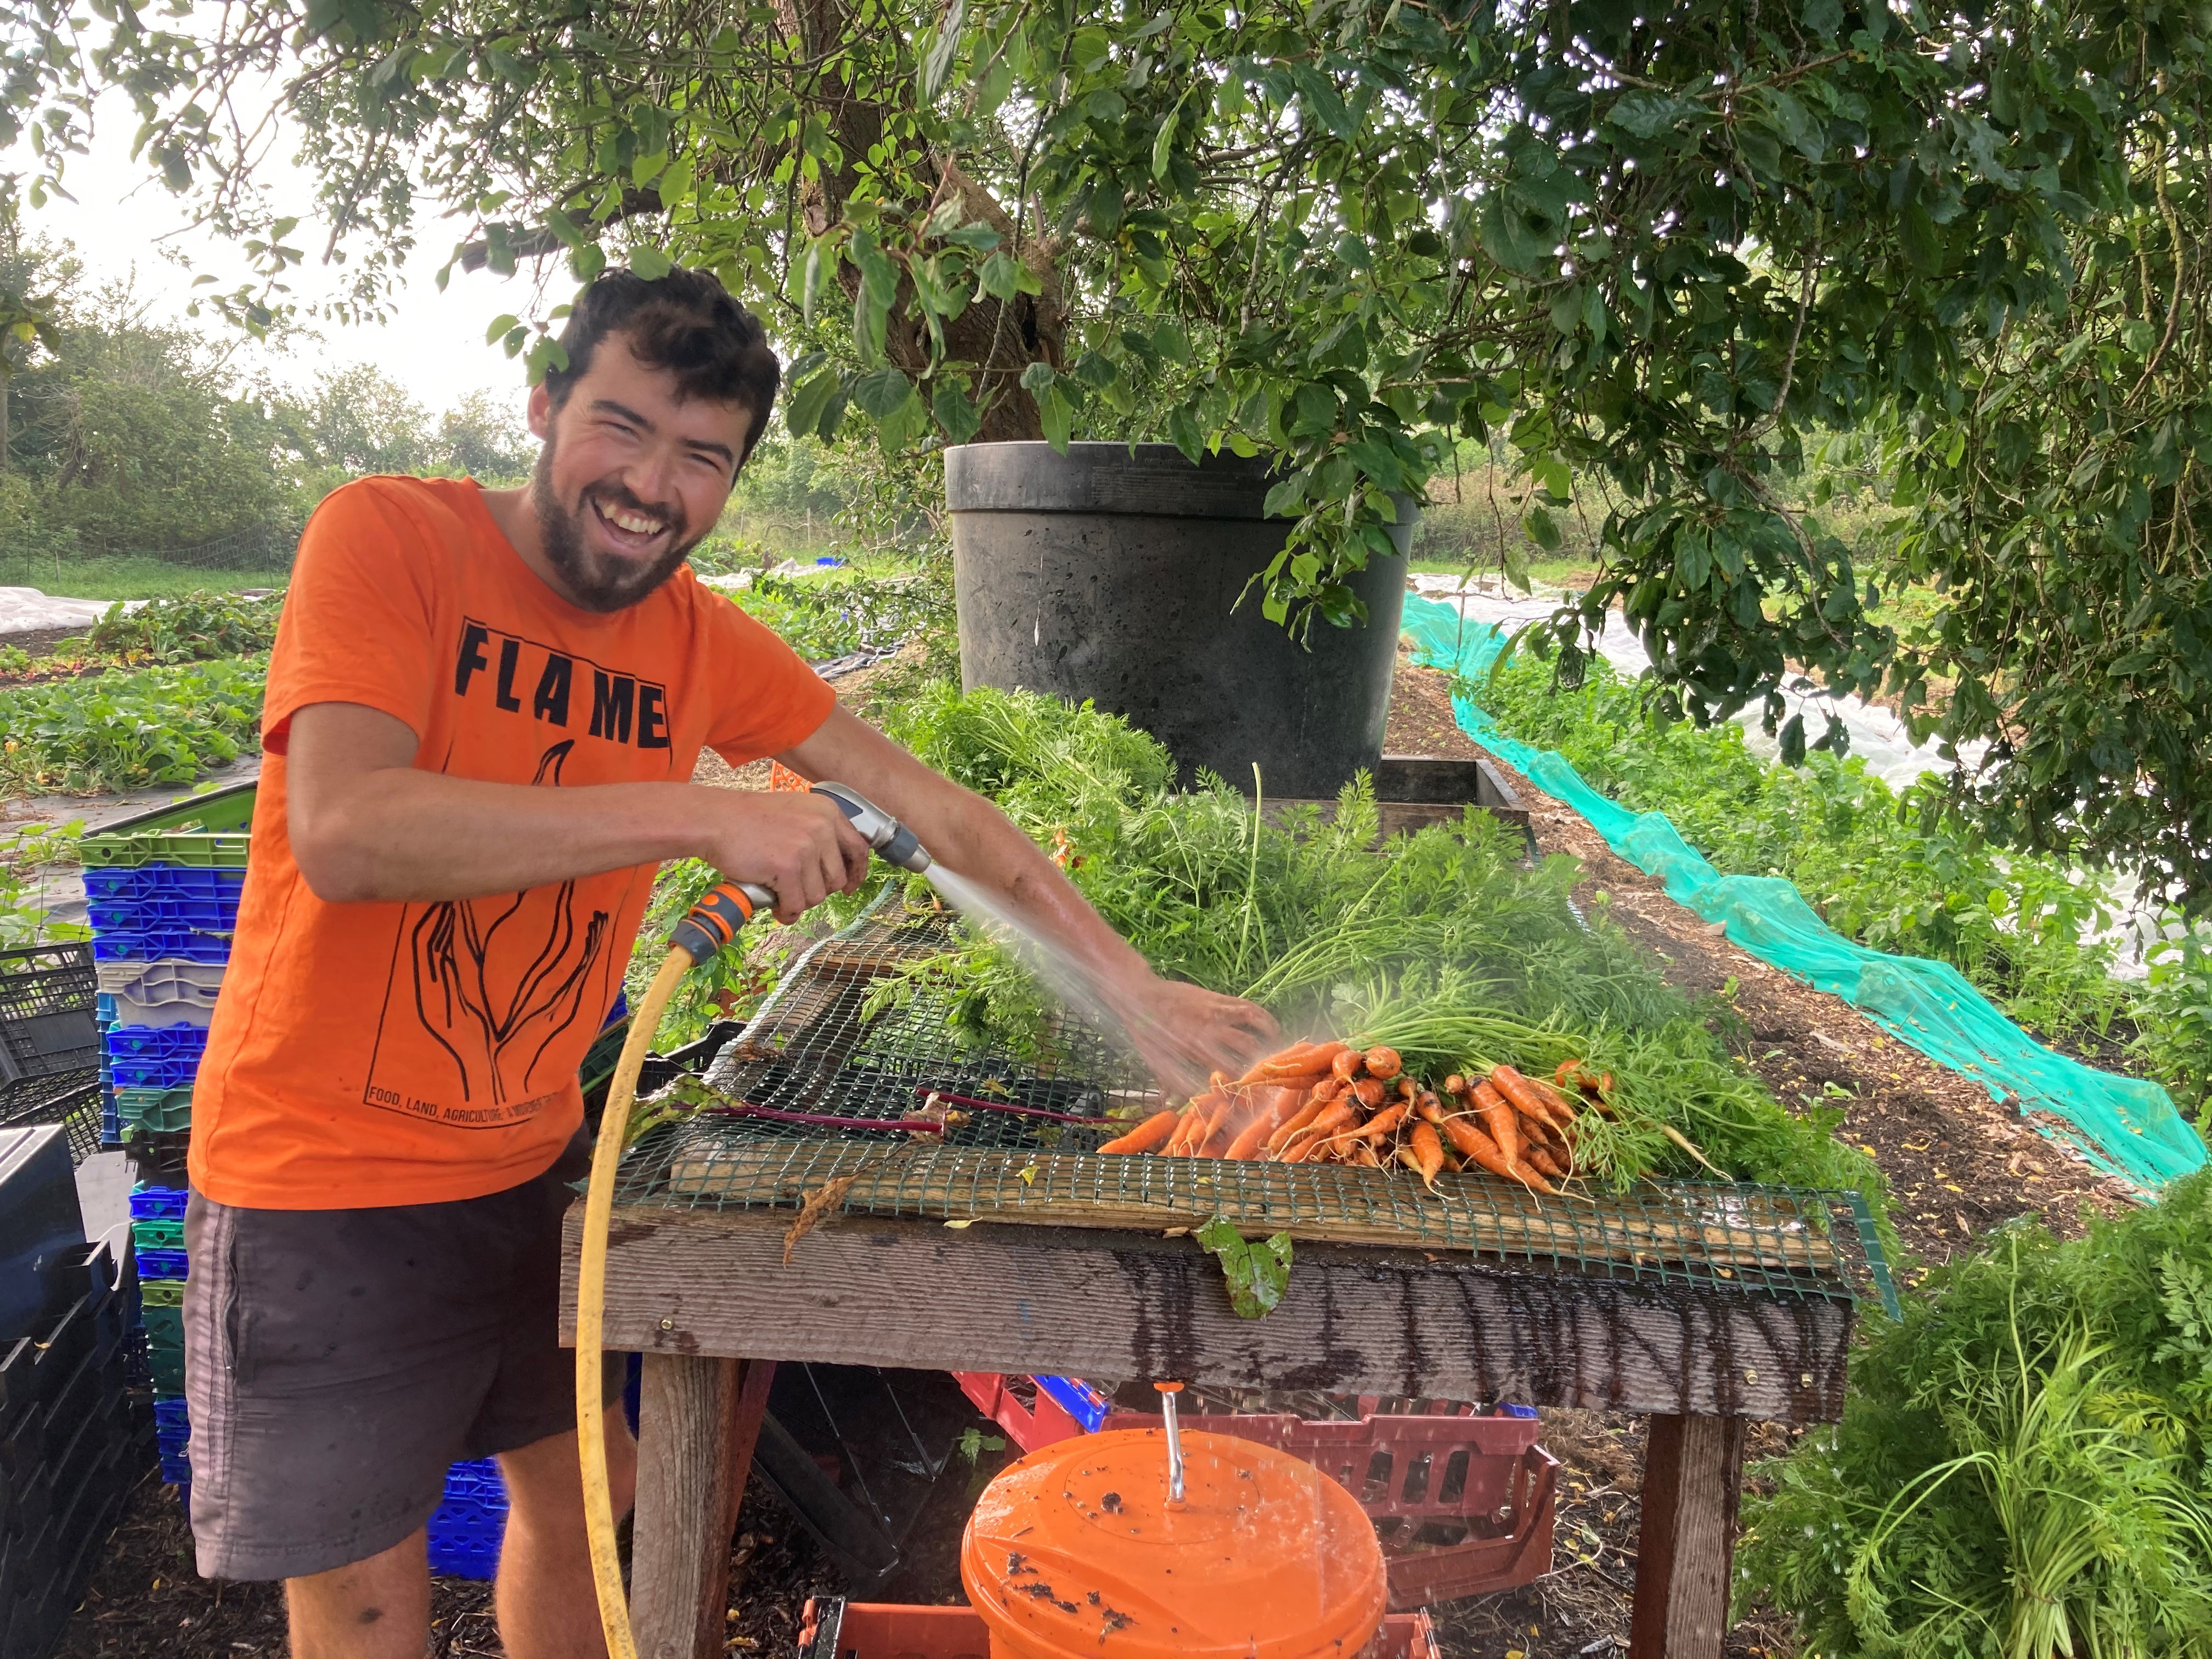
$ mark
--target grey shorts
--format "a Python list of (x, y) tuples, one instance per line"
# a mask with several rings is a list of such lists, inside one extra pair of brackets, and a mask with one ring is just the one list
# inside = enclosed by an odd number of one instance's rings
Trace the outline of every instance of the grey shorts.
[(229, 1207), (192, 1194), (185, 1225), (191, 1268), (184, 1298), (192, 1525), (199, 1573), (209, 1578), (261, 1581), (307, 1576), (361, 1561), (402, 1542), (431, 1516), (450, 1463), (515, 1449), (574, 1427), (574, 1357), (557, 1337), (560, 1221), (590, 1156), (580, 1133), (545, 1175), (498, 1194), (460, 1201), (351, 1210), (288, 1211)]

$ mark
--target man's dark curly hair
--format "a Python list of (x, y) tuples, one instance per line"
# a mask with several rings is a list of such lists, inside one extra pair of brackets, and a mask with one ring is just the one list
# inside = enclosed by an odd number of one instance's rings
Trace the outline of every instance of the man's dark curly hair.
[(602, 274), (582, 292), (558, 339), (568, 359), (566, 368), (547, 370), (544, 381), (556, 410), (587, 370), (600, 343), (610, 334), (620, 334), (642, 365), (676, 374), (679, 399), (700, 398), (738, 405), (750, 415), (744, 460), (766, 428), (780, 381), (780, 367), (759, 322), (709, 273), (679, 267), (652, 281), (623, 268)]

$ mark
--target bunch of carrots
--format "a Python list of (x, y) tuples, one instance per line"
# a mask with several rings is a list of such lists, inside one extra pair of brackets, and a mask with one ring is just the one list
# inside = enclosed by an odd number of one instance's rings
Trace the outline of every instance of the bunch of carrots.
[(1497, 1065), (1480, 1081), (1449, 1075), (1439, 1090), (1426, 1087), (1407, 1072), (1396, 1049), (1336, 1042), (1301, 1042), (1260, 1062), (1239, 1079), (1216, 1073), (1210, 1087), (1181, 1109), (1164, 1109), (1097, 1150), (1105, 1154), (1142, 1153), (1281, 1162), (1333, 1162), (1379, 1169), (1395, 1162), (1415, 1171), (1431, 1191), (1438, 1174), (1474, 1165), (1547, 1195), (1575, 1171), (1575, 1118), (1584, 1107), (1605, 1112), (1610, 1082), (1568, 1060), (1550, 1082), (1528, 1078), (1509, 1065)]

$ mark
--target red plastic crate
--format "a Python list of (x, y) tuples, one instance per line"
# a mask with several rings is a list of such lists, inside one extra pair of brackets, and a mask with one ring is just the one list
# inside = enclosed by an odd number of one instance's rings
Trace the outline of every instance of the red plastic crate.
[[(951, 1373), (977, 1409), (999, 1425), (1024, 1455), (1085, 1431), (1083, 1426), (1046, 1393), (1028, 1378), (1018, 1378), (994, 1372)], [(1035, 1405), (1025, 1404), (1015, 1388), (1017, 1382), (1027, 1383)]]
[[(969, 1607), (848, 1602), (839, 1598), (821, 1598), (805, 1602), (798, 1638), (799, 1659), (988, 1659), (989, 1638), (983, 1620)], [(1387, 1616), (1381, 1631), (1356, 1659), (1439, 1659), (1439, 1652), (1427, 1613), (1419, 1612)]]
[[(1512, 1588), (1532, 1582), (1551, 1568), (1558, 1462), (1538, 1445), (1541, 1424), (1533, 1419), (1473, 1415), (1464, 1407), (1442, 1406), (1423, 1414), (1378, 1414), (1373, 1397), (1362, 1397), (1358, 1419), (1314, 1420), (1287, 1415), (1182, 1415), (1182, 1428), (1260, 1441), (1311, 1462), (1346, 1487), (1375, 1521), (1389, 1562), (1391, 1608), (1402, 1611), (1438, 1601)], [(1025, 1453), (1083, 1432), (1081, 1425), (1041, 1389), (1027, 1406), (1012, 1387), (1013, 1379), (994, 1373), (954, 1374), (969, 1396)], [(1105, 1419), (1105, 1429), (1157, 1427), (1163, 1419), (1150, 1414), (1114, 1412)]]

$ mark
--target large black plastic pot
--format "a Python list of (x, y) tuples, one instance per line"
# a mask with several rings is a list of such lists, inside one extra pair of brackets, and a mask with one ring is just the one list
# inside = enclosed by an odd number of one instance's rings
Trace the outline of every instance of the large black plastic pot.
[(1237, 605), (1248, 582), (1282, 548), (1291, 522), (1263, 515), (1268, 480), (1263, 464), (1222, 455), (1194, 466), (1173, 446), (1075, 442), (1063, 457), (1042, 441), (957, 446), (945, 453), (963, 680), (968, 688), (1024, 689), (1093, 702), (1155, 735), (1175, 757), (1185, 783), (1202, 767), (1249, 791), (1255, 763), (1269, 797), (1327, 797), (1380, 758), (1403, 599), (1411, 508), (1401, 504), (1395, 557), (1373, 560), (1352, 584), (1370, 613), (1367, 626), (1340, 629), (1316, 618), (1305, 647), (1262, 615), (1257, 593)]

